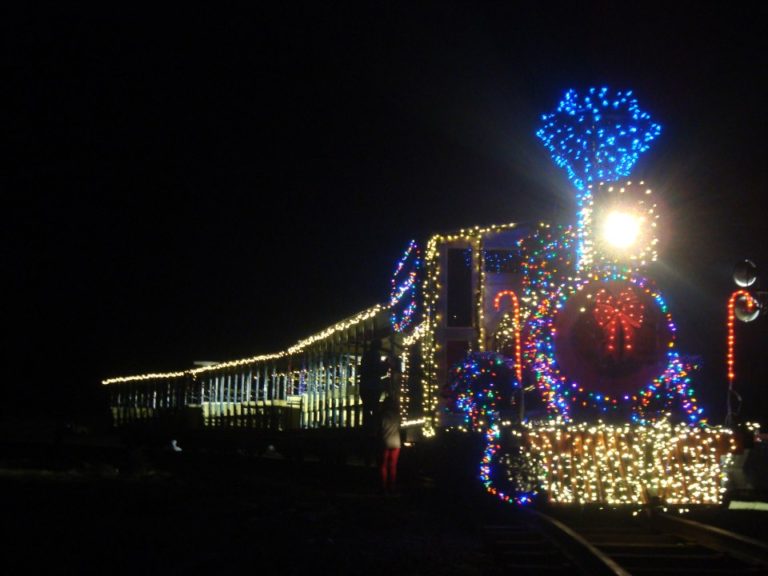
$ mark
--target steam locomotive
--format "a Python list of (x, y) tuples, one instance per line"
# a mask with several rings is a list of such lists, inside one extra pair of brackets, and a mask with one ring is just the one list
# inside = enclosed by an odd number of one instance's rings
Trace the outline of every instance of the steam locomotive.
[(708, 426), (691, 386), (694, 363), (677, 352), (675, 323), (662, 294), (646, 273), (657, 258), (659, 214), (650, 185), (629, 179), (630, 170), (662, 129), (640, 108), (632, 93), (593, 88), (582, 94), (569, 90), (554, 112), (545, 115), (538, 136), (573, 183), (578, 208), (574, 225), (558, 226), (545, 223), (478, 226), (410, 242), (394, 267), (389, 301), (371, 307), (281, 351), (170, 373), (104, 379), (117, 426), (143, 426), (173, 416), (175, 422), (202, 429), (237, 429), (280, 433), (362, 429), (366, 423), (361, 398), (361, 359), (374, 342), (392, 361), (380, 395), (396, 398), (405, 435), (412, 442), (438, 441), (447, 430), (462, 430), (488, 438), (479, 473), (488, 490), (506, 501), (523, 503), (542, 493), (552, 502), (635, 504), (657, 499), (683, 505), (721, 502), (728, 457), (733, 448), (729, 431)]

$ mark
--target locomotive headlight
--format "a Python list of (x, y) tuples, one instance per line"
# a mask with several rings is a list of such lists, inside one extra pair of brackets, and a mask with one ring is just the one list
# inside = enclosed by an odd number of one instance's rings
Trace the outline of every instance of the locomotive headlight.
[(587, 243), (595, 262), (613, 263), (638, 269), (657, 259), (657, 229), (658, 210), (652, 196), (652, 191), (642, 182), (634, 183), (601, 183), (598, 187), (589, 187), (594, 199), (589, 206), (591, 212), (591, 225), (586, 231)]
[(631, 213), (618, 211), (614, 211), (606, 215), (604, 222), (602, 224), (602, 239), (611, 247), (622, 250), (630, 248), (635, 245), (641, 233), (643, 218)]

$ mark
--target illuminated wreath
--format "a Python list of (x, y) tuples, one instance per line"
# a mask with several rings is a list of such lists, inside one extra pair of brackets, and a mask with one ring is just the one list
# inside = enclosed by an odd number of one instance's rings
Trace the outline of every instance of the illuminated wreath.
[(421, 259), (420, 250), (416, 242), (412, 239), (400, 260), (398, 262), (391, 283), (390, 302), (391, 312), (390, 321), (393, 328), (396, 332), (403, 332), (411, 326), (416, 315), (418, 300), (419, 283), (418, 279), (421, 266)]
[(551, 412), (570, 421), (575, 413), (596, 409), (599, 413), (622, 409), (632, 412), (635, 419), (638, 407), (648, 404), (641, 399), (651, 391), (676, 390), (681, 384), (680, 360), (673, 350), (676, 329), (661, 294), (643, 277), (612, 272), (592, 275), (583, 280), (565, 284), (539, 303), (529, 323), (528, 349), (537, 383)]

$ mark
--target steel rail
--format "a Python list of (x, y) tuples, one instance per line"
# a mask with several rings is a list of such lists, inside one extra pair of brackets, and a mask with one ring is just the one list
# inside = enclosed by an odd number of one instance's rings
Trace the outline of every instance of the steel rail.
[(540, 526), (553, 541), (558, 541), (573, 563), (585, 574), (610, 574), (628, 576), (638, 573), (647, 574), (676, 574), (680, 572), (706, 574), (768, 574), (768, 544), (709, 524), (665, 514), (658, 510), (646, 509), (645, 514), (631, 520), (621, 515), (604, 514), (573, 509), (549, 509), (549, 515), (535, 510), (524, 510), (532, 517), (538, 520)]
[(768, 571), (768, 544), (755, 539), (741, 535), (719, 527), (684, 518), (680, 518), (654, 511), (651, 516), (651, 522), (654, 527), (692, 539), (701, 544), (732, 556), (745, 563), (764, 568)]
[(631, 576), (631, 573), (627, 571), (608, 555), (595, 546), (573, 529), (561, 521), (541, 512), (531, 509), (523, 509), (541, 528), (544, 532), (561, 545), (572, 560), (584, 573), (597, 576)]

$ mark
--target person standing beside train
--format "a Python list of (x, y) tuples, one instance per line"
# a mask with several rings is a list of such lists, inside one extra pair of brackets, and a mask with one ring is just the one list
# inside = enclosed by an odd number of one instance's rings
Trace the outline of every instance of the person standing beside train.
[(381, 449), (380, 458), (381, 489), (384, 493), (391, 494), (395, 493), (397, 480), (397, 470), (401, 444), (400, 417), (393, 396), (388, 396), (382, 405), (380, 424)]
[(378, 450), (378, 423), (380, 401), (383, 388), (383, 380), (387, 373), (387, 366), (382, 354), (381, 341), (375, 340), (367, 345), (361, 359), (360, 372), (359, 394), (362, 405), (362, 451), (365, 467), (369, 467), (377, 462)]
[(374, 422), (378, 410), (384, 383), (382, 379), (386, 376), (388, 368), (386, 361), (382, 356), (381, 345), (380, 341), (376, 340), (371, 342), (362, 356), (360, 370), (360, 388), (359, 392), (363, 410), (363, 426), (369, 429)]

